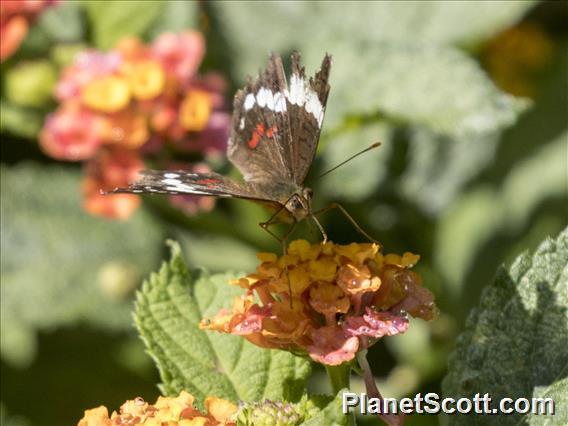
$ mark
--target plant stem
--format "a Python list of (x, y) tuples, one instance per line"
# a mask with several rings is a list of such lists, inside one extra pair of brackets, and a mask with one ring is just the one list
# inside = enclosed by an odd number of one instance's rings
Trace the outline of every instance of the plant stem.
[[(330, 381), (332, 389), (334, 395), (337, 395), (340, 390), (345, 389), (349, 389), (350, 385), (350, 375), (352, 367), (352, 362), (345, 362), (337, 366), (333, 366), (325, 365), (326, 371)], [(348, 422), (348, 426), (356, 426), (355, 418), (355, 414), (356, 413), (352, 412), (347, 415)]]
[(328, 377), (329, 377), (332, 388), (333, 394), (337, 394), (341, 389), (349, 388), (350, 384), (350, 380), (351, 364), (346, 362), (337, 366), (331, 366), (327, 365), (325, 366)]
[[(373, 398), (377, 398), (382, 401), (383, 398), (377, 386), (371, 369), (367, 359), (367, 350), (363, 350), (357, 354), (357, 358), (359, 365), (363, 371), (363, 375), (368, 397)], [(383, 422), (390, 426), (402, 426), (404, 423), (404, 414), (379, 414), (379, 416)]]

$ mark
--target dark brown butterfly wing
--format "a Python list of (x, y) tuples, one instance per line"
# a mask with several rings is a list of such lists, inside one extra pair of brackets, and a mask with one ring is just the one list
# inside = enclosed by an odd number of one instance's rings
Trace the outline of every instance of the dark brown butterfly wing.
[(235, 97), (231, 136), (228, 149), (228, 156), (231, 161), (241, 172), (247, 182), (253, 182), (266, 186), (277, 184), (302, 184), (309, 170), (316, 151), (329, 90), (328, 80), (332, 57), (326, 54), (321, 68), (314, 78), (306, 79), (304, 69), (300, 67), (300, 56), (296, 52), (292, 56), (292, 74), (289, 88), (287, 84), (281, 58), (273, 53), (266, 69), (253, 81), (249, 81), (246, 87), (238, 92)]
[(322, 62), (320, 69), (313, 78), (306, 80), (304, 68), (300, 64), (300, 56), (297, 52), (292, 55), (292, 74), (290, 80), (289, 92), (287, 97), (289, 113), (289, 124), (291, 131), (291, 141), (290, 145), (292, 162), (292, 168), (295, 182), (300, 185), (304, 182), (315, 156), (319, 140), (327, 102), (330, 86), (328, 82), (331, 65), (331, 56), (326, 54)]
[(215, 173), (192, 173), (184, 171), (164, 171), (146, 170), (141, 172), (141, 178), (131, 184), (126, 188), (118, 188), (112, 191), (112, 193), (157, 193), (175, 195), (197, 195), (227, 197), (234, 197), (262, 201), (269, 201), (262, 193), (246, 184), (242, 184), (222, 175)]
[(286, 105), (286, 81), (280, 56), (272, 55), (266, 69), (254, 80), (249, 80), (246, 87), (238, 91), (234, 99), (232, 125), (231, 133), (227, 153), (229, 159), (241, 172), (246, 182), (254, 182), (268, 186), (274, 182), (293, 182), (291, 151), (288, 146), (291, 136)]
[(261, 72), (257, 79), (249, 81), (246, 87), (235, 94), (231, 133), (227, 153), (229, 160), (242, 172), (245, 182), (241, 183), (215, 173), (190, 173), (182, 171), (143, 171), (141, 179), (124, 188), (116, 188), (113, 193), (141, 193), (186, 194), (244, 198), (261, 202), (269, 206), (283, 206), (302, 185), (311, 165), (316, 151), (329, 90), (328, 80), (332, 57), (325, 55), (321, 68), (314, 77), (306, 81), (304, 69), (300, 67), (300, 56), (295, 52), (292, 56), (292, 73), (290, 85), (287, 85), (281, 58), (277, 55), (272, 55), (265, 71)]

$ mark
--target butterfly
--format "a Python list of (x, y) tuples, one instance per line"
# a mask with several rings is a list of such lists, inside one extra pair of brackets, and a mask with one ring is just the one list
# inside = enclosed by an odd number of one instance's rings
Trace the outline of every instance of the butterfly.
[[(141, 172), (141, 179), (132, 183), (126, 188), (117, 188), (111, 193), (140, 193), (185, 194), (224, 197), (233, 197), (251, 200), (267, 207), (273, 214), (269, 220), (259, 225), (280, 241), (279, 237), (269, 230), (268, 226), (275, 223), (290, 223), (294, 225), (307, 217), (312, 217), (327, 242), (327, 235), (312, 210), (312, 189), (304, 185), (318, 146), (330, 88), (329, 79), (332, 57), (326, 53), (318, 71), (308, 79), (301, 64), (299, 53), (294, 52), (291, 57), (291, 77), (288, 85), (281, 57), (275, 53), (270, 56), (266, 69), (260, 72), (257, 78), (249, 80), (245, 87), (237, 92), (234, 98), (230, 138), (228, 142), (227, 156), (230, 161), (243, 175), (243, 183), (217, 173), (192, 173), (184, 171), (164, 171), (146, 170)], [(360, 231), (372, 240), (340, 205), (334, 204), (326, 209), (338, 207)], [(293, 225), (284, 238), (294, 229)]]

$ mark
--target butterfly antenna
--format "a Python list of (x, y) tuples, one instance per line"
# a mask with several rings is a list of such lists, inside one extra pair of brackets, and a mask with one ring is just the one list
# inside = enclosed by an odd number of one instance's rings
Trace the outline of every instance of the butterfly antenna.
[(376, 142), (359, 152), (353, 155), (339, 164), (328, 170), (322, 174), (317, 177), (316, 179), (318, 179), (330, 173), (340, 167), (359, 156), (373, 149), (378, 148), (381, 144), (381, 142)]

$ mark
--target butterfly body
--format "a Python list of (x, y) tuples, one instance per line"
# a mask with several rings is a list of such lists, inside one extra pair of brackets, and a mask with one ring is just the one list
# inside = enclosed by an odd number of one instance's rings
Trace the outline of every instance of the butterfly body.
[(250, 79), (245, 87), (237, 92), (234, 98), (230, 137), (227, 150), (227, 157), (243, 175), (244, 183), (216, 173), (190, 173), (182, 171), (143, 171), (141, 179), (130, 184), (128, 188), (118, 188), (112, 192), (183, 194), (205, 195), (248, 199), (268, 207), (274, 214), (269, 222), (295, 223), (311, 215), (312, 190), (303, 184), (308, 173), (316, 152), (330, 87), (328, 81), (332, 58), (328, 54), (323, 59), (320, 70), (311, 78), (306, 78), (304, 68), (300, 66), (300, 56), (295, 52), (291, 58), (292, 71), (289, 84), (287, 83), (281, 58), (273, 53), (265, 70), (255, 79)]

